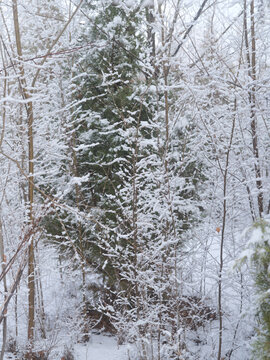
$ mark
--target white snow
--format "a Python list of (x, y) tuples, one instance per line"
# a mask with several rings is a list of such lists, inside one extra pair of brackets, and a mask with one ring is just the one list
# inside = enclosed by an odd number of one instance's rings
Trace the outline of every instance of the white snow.
[(90, 342), (86, 344), (79, 344), (75, 345), (74, 356), (76, 360), (128, 360), (128, 351), (129, 345), (117, 345), (117, 342), (115, 338), (109, 336), (92, 334), (91, 337)]

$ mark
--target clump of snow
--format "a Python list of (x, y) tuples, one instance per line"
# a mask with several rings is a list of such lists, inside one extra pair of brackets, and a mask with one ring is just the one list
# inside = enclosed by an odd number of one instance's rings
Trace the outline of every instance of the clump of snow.
[(143, 7), (154, 6), (154, 0), (144, 0), (144, 2), (142, 4)]

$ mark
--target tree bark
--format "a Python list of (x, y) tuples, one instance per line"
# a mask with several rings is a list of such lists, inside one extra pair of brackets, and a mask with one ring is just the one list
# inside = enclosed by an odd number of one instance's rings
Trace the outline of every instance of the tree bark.
[[(222, 228), (221, 235), (220, 254), (220, 258), (218, 288), (218, 304), (219, 326), (219, 338), (218, 351), (218, 355), (217, 360), (221, 360), (222, 345), (223, 335), (223, 324), (222, 301), (222, 277), (224, 261), (224, 253), (223, 255), (224, 249), (225, 231), (227, 220), (227, 194), (228, 174), (229, 168), (230, 154), (232, 147), (235, 128), (235, 120), (236, 122), (235, 115), (233, 117), (232, 126), (228, 148), (226, 154), (225, 169), (223, 177), (223, 211)], [(236, 98), (234, 104), (234, 113), (236, 109)]]
[(248, 36), (247, 13), (247, 5), (246, 0), (244, 0), (244, 34), (246, 50), (246, 58), (248, 66), (248, 74), (252, 81), (252, 85), (248, 91), (248, 99), (250, 107), (251, 128), (252, 142), (252, 147), (254, 158), (254, 166), (256, 182), (257, 192), (258, 190), (257, 200), (259, 215), (259, 217), (262, 217), (264, 210), (263, 186), (261, 173), (258, 140), (257, 129), (256, 106), (256, 78), (257, 80), (256, 71), (256, 50), (255, 27), (255, 19), (254, 0), (251, 1), (250, 6), (250, 21), (251, 43), (251, 54), (250, 51), (250, 46)]
[[(3, 360), (4, 358), (5, 349), (7, 336), (7, 315), (5, 314), (3, 321), (3, 327), (2, 346), (0, 356), (0, 360)], [(4, 273), (5, 269), (5, 264), (6, 262), (4, 250), (4, 244), (2, 230), (2, 226), (1, 213), (0, 216), (0, 249), (2, 266), (2, 270)], [(8, 288), (7, 290), (6, 274), (3, 278), (4, 294), (4, 303), (6, 302), (7, 298)]]
[[(20, 74), (19, 83), (20, 90), (24, 99), (27, 100), (26, 105), (27, 118), (28, 140), (28, 199), (29, 205), (28, 213), (30, 226), (32, 226), (33, 220), (34, 185), (33, 179), (34, 169), (34, 157), (33, 134), (33, 105), (31, 99), (31, 93), (28, 93), (23, 64), (19, 63), (19, 70)], [(34, 243), (32, 237), (30, 244), (28, 254), (28, 340), (31, 348), (33, 343), (35, 322), (35, 285), (34, 262)], [(22, 60), (22, 49), (18, 15), (18, 11), (17, 0), (13, 0), (13, 16), (17, 53), (19, 62)]]

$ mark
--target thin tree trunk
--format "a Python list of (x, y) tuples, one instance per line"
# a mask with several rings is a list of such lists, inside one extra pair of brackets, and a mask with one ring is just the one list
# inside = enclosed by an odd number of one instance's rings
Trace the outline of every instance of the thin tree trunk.
[(179, 44), (174, 52), (172, 56), (176, 56), (182, 46), (184, 41), (188, 36), (192, 29), (196, 23), (197, 19), (198, 20), (202, 13), (204, 8), (209, 0), (204, 0), (199, 9), (190, 25), (185, 32), (183, 38), (179, 43)]
[(156, 51), (155, 40), (155, 33), (153, 30), (153, 24), (155, 20), (154, 15), (154, 7), (153, 5), (146, 7), (146, 19), (148, 24), (147, 27), (147, 38), (149, 45), (151, 48), (151, 59), (154, 60), (155, 55)]
[(263, 187), (262, 180), (260, 164), (260, 160), (258, 142), (257, 128), (256, 107), (256, 50), (255, 27), (255, 19), (254, 0), (251, 1), (250, 5), (251, 43), (251, 54), (250, 51), (250, 46), (248, 36), (247, 13), (247, 5), (246, 0), (244, 0), (244, 34), (246, 50), (246, 56), (248, 67), (248, 74), (252, 81), (252, 85), (248, 92), (248, 96), (250, 108), (251, 125), (252, 145), (253, 152), (254, 158), (254, 166), (256, 181), (256, 185), (258, 193), (257, 198), (258, 209), (259, 213), (259, 217), (262, 217), (264, 209)]
[[(82, 284), (82, 293), (83, 311), (84, 321), (85, 319), (84, 328), (84, 338), (83, 336), (84, 341), (89, 341), (89, 336), (88, 334), (89, 330), (87, 324), (87, 310), (86, 287), (86, 281), (85, 262), (83, 259), (81, 262)], [(73, 175), (78, 178), (79, 175), (78, 168), (78, 164), (77, 157), (75, 149), (76, 145), (76, 134), (74, 126), (73, 129), (71, 142), (72, 152), (72, 162), (73, 160), (72, 169)], [(79, 242), (79, 247), (82, 254), (84, 253), (83, 238), (83, 229), (81, 221), (79, 219), (77, 227), (77, 234)], [(76, 206), (79, 212), (82, 204), (82, 196), (80, 186), (77, 184), (75, 185)]]
[(240, 324), (243, 307), (244, 286), (243, 285), (243, 275), (241, 271), (240, 274), (240, 281), (241, 285), (240, 300), (239, 318), (235, 328), (234, 333), (231, 349), (227, 352), (226, 357), (229, 360), (231, 359), (232, 353), (233, 353), (235, 349), (235, 345), (237, 337), (237, 334), (239, 327)]
[(42, 286), (40, 269), (38, 265), (39, 259), (38, 255), (38, 251), (37, 249), (35, 260), (35, 271), (36, 291), (36, 300), (37, 302), (36, 307), (36, 311), (39, 316), (41, 334), (42, 338), (46, 339), (46, 335), (45, 316), (46, 318), (45, 313), (44, 300)]
[(252, 139), (253, 150), (255, 158), (255, 163), (256, 183), (258, 191), (258, 200), (259, 216), (262, 217), (264, 209), (263, 204), (263, 190), (261, 174), (260, 163), (259, 150), (258, 146), (257, 125), (255, 108), (256, 104), (256, 84), (255, 86), (256, 78), (256, 50), (255, 27), (255, 19), (254, 4), (254, 0), (252, 0), (250, 6), (251, 31), (251, 47), (252, 51), (251, 56), (251, 75), (253, 82), (250, 93), (251, 115), (252, 123), (251, 121)]
[[(29, 220), (31, 226), (33, 222), (33, 212), (34, 190), (33, 176), (34, 172), (34, 157), (33, 134), (33, 105), (31, 99), (31, 93), (28, 92), (25, 76), (24, 68), (21, 62), (18, 66), (20, 74), (19, 82), (20, 90), (24, 99), (27, 100), (26, 105), (28, 127), (28, 171), (29, 175), (28, 180), (28, 184)], [(32, 237), (30, 244), (28, 254), (28, 340), (31, 348), (32, 347), (34, 338), (35, 316), (35, 283), (34, 260), (34, 243)], [(17, 53), (20, 62), (22, 59), (22, 51), (21, 38), (19, 26), (18, 11), (17, 0), (13, 0), (13, 17), (16, 41)]]
[(14, 309), (15, 313), (15, 348), (17, 348), (18, 336), (18, 288), (17, 286), (15, 293), (15, 311)]
[[(220, 255), (220, 259), (218, 287), (218, 304), (219, 326), (219, 338), (218, 351), (218, 355), (217, 360), (221, 360), (222, 347), (223, 333), (223, 324), (222, 301), (222, 277), (224, 261), (224, 257), (223, 253), (224, 249), (225, 231), (227, 218), (227, 187), (228, 179), (229, 161), (232, 145), (235, 127), (235, 114), (233, 118), (232, 126), (229, 143), (226, 155), (225, 169), (223, 179), (223, 211), (222, 230), (221, 234)], [(234, 114), (236, 110), (236, 98), (234, 104)]]
[[(138, 258), (139, 253), (138, 240), (138, 199), (137, 176), (137, 168), (139, 149), (139, 131), (140, 123), (142, 112), (142, 102), (140, 105), (140, 111), (138, 115), (136, 127), (135, 140), (135, 146), (132, 161), (132, 217), (133, 237), (134, 264), (133, 262), (134, 269), (135, 289), (136, 303), (136, 308), (137, 321), (140, 321), (142, 307), (141, 302), (142, 293), (139, 291), (138, 276), (139, 269)], [(139, 340), (141, 341), (142, 355), (141, 360), (147, 360), (147, 354), (146, 343), (144, 339), (145, 334), (145, 330), (144, 326), (139, 325), (138, 328), (141, 339)]]
[(155, 33), (153, 29), (153, 25), (155, 21), (154, 10), (154, 5), (150, 5), (146, 7), (146, 11), (147, 29), (147, 38), (149, 46), (151, 49), (150, 58), (150, 62), (151, 64), (154, 68), (154, 78), (156, 78), (157, 74), (157, 70), (155, 67), (156, 44)]
[[(6, 265), (5, 251), (3, 235), (2, 229), (2, 225), (1, 212), (0, 213), (0, 257), (2, 265), (2, 271), (4, 274)], [(3, 360), (4, 356), (7, 336), (7, 316), (5, 316), (3, 320), (3, 327), (2, 346), (0, 356), (0, 360)], [(2, 147), (5, 131), (6, 112), (5, 108), (6, 102), (4, 102), (2, 110), (2, 128), (0, 140), (0, 147)], [(7, 298), (7, 293), (8, 291), (7, 286), (6, 275), (5, 274), (3, 278), (4, 298), (4, 303), (6, 302)], [(5, 70), (4, 89), (4, 97), (6, 96), (7, 92), (7, 74)], [(1, 48), (1, 52), (2, 62), (4, 65), (4, 56), (2, 50), (2, 45)], [(0, 205), (1, 207), (2, 205), (2, 201)]]
[[(5, 264), (6, 262), (4, 250), (4, 243), (2, 229), (2, 224), (1, 213), (0, 216), (0, 250), (1, 256), (2, 268), (3, 274), (5, 270)], [(6, 314), (3, 320), (3, 329), (2, 342), (2, 346), (0, 356), (0, 360), (3, 360), (4, 356), (6, 343), (7, 335), (7, 316)], [(7, 291), (8, 293), (6, 278), (6, 274), (3, 278), (4, 294), (4, 303), (6, 302), (7, 298)]]
[[(169, 151), (170, 130), (169, 117), (170, 108), (168, 87), (169, 85), (168, 78), (170, 70), (170, 63), (169, 65), (165, 59), (161, 62), (163, 66), (162, 70), (162, 74), (164, 82), (164, 115), (165, 135), (164, 152), (163, 156), (164, 160), (164, 168), (166, 187), (166, 193), (171, 219), (166, 221), (165, 239), (169, 233), (172, 229), (175, 240), (177, 238), (175, 221), (171, 193), (171, 188), (168, 157)], [(179, 13), (178, 12), (180, 4), (180, 1), (178, 1), (172, 26), (168, 31), (168, 34), (165, 33), (166, 27), (162, 11), (162, 5), (159, 5), (158, 9), (160, 18), (162, 22), (161, 39), (163, 49), (168, 46), (163, 55), (166, 59), (171, 59), (171, 52), (172, 38), (175, 24)], [(178, 246), (177, 242), (174, 246), (174, 267), (170, 270), (174, 272), (174, 289), (171, 290), (171, 296), (173, 296), (176, 308), (178, 309), (179, 286), (178, 285), (178, 264), (177, 262)], [(171, 340), (173, 341), (180, 325), (180, 311), (177, 310), (177, 314), (174, 314), (174, 318), (171, 318)], [(161, 319), (161, 314), (159, 314), (158, 354), (158, 360), (161, 360), (161, 353), (160, 334), (162, 326)], [(178, 346), (178, 358), (180, 358), (182, 352), (180, 339), (179, 337)], [(167, 253), (167, 258), (170, 256), (169, 249)], [(164, 279), (164, 274), (162, 273), (160, 278)], [(163, 262), (166, 262), (165, 256)], [(163, 299), (160, 300), (162, 303)]]

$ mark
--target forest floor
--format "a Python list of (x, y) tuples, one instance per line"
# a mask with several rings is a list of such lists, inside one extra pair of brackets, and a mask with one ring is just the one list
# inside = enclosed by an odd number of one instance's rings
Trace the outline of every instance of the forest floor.
[[(73, 355), (75, 360), (127, 360), (128, 356), (129, 346), (127, 345), (120, 345), (122, 346), (117, 345), (117, 340), (113, 337), (104, 335), (100, 335), (92, 334), (89, 342), (85, 344), (76, 344), (74, 347), (74, 351)], [(3, 360), (13, 360), (18, 359), (14, 355), (10, 353), (6, 353)], [(56, 358), (55, 360), (61, 360)]]
[(127, 360), (128, 358), (127, 353), (128, 355), (128, 345), (124, 345), (118, 346), (115, 338), (103, 335), (92, 335), (89, 343), (85, 344), (76, 344), (74, 351), (74, 356), (76, 360)]

